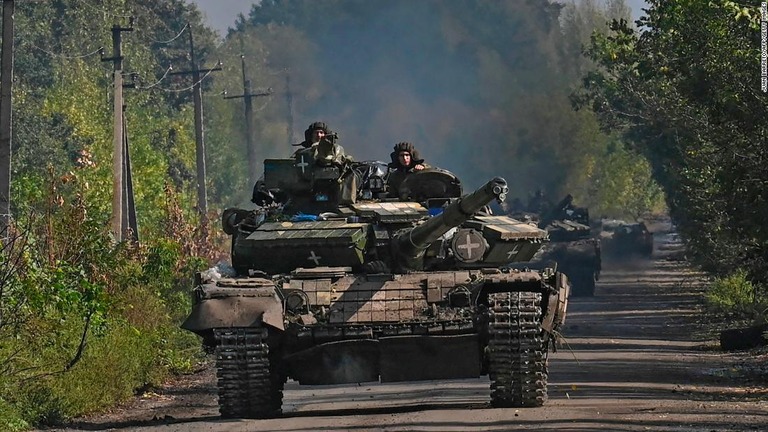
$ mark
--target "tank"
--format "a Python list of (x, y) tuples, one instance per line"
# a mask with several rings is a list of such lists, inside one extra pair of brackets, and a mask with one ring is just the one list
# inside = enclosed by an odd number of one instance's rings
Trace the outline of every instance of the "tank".
[(640, 222), (630, 223), (622, 221), (617, 221), (612, 224), (608, 223), (603, 224), (603, 230), (609, 234), (606, 240), (606, 252), (611, 256), (617, 259), (626, 259), (634, 256), (651, 257), (654, 246), (653, 234), (649, 231), (645, 223), (641, 221)]
[(540, 249), (534, 260), (557, 264), (557, 270), (566, 274), (571, 282), (571, 296), (594, 296), (596, 282), (599, 278), (602, 266), (602, 253), (600, 239), (593, 235), (590, 225), (588, 208), (573, 206), (573, 196), (569, 194), (539, 215), (529, 214), (536, 221), (538, 226), (549, 233), (550, 241)]
[(266, 160), (262, 190), (270, 196), (284, 196), (283, 203), (265, 201), (255, 210), (229, 209), (222, 213), (223, 230), (231, 235), (233, 273), (226, 276), (210, 272), (196, 274), (193, 309), (181, 327), (201, 335), (205, 345), (215, 351), (220, 412), (225, 417), (267, 418), (281, 414), (283, 384), (289, 379), (308, 385), (470, 378), (488, 375), (490, 400), (493, 407), (536, 407), (547, 400), (547, 355), (565, 318), (569, 286), (566, 276), (551, 269), (509, 269), (508, 263), (529, 260), (549, 238), (546, 231), (506, 216), (491, 215), (486, 206), (494, 200), (503, 200), (508, 190), (505, 180), (495, 177), (473, 192), (463, 196), (460, 180), (447, 170), (428, 169), (409, 175), (396, 192), (387, 190), (387, 167), (380, 162), (324, 164), (306, 154), (290, 159)]

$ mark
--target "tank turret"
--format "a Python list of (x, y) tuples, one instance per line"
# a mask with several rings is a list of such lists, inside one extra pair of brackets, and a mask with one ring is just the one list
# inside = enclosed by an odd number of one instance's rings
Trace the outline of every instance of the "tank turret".
[(471, 218), (477, 212), (493, 201), (503, 202), (508, 191), (507, 182), (502, 178), (496, 177), (474, 192), (451, 203), (439, 214), (412, 228), (398, 233), (394, 238), (401, 264), (410, 269), (417, 269), (423, 267), (421, 263), (424, 253), (429, 246), (452, 229), (459, 226)]
[[(224, 212), (223, 223), (225, 232), (232, 234), (232, 259), (234, 268), (243, 275), (256, 271), (272, 274), (286, 273), (299, 268), (330, 267), (348, 267), (353, 271), (403, 273), (418, 270), (477, 267), (485, 265), (501, 265), (530, 259), (547, 237), (546, 231), (504, 216), (493, 216), (480, 211), (494, 200), (504, 201), (508, 189), (505, 179), (494, 178), (470, 194), (462, 197), (451, 197), (457, 192), (455, 175), (443, 170), (431, 170), (413, 175), (407, 183), (420, 183), (421, 191), (414, 187), (412, 193), (420, 196), (431, 191), (433, 198), (420, 202), (405, 202), (394, 199), (362, 199), (319, 214), (286, 214), (276, 207), (258, 209), (250, 214), (231, 208)], [(364, 190), (359, 196), (373, 195)]]
[(572, 205), (573, 199), (572, 194), (568, 194), (551, 208), (540, 215), (539, 226), (540, 228), (544, 228), (552, 222), (558, 219), (571, 219), (567, 213), (569, 209), (573, 209)]

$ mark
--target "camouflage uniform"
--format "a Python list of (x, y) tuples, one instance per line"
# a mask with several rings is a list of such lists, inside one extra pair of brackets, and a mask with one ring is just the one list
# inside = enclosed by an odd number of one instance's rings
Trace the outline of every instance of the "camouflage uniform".
[(294, 153), (294, 158), (298, 161), (303, 161), (309, 163), (313, 162), (320, 166), (329, 166), (333, 165), (342, 166), (353, 160), (350, 156), (346, 155), (345, 151), (342, 146), (335, 144), (332, 140), (324, 139), (318, 143), (314, 144), (309, 147), (298, 150)]

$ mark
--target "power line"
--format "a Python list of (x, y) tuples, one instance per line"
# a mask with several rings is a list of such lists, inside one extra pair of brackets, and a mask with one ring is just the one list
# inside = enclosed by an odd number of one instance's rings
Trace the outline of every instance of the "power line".
[[(191, 86), (179, 89), (170, 89), (160, 88), (160, 90), (168, 92), (182, 92), (192, 90), (196, 86), (200, 84), (207, 77), (213, 72), (222, 70), (221, 65), (220, 61), (215, 68), (207, 69), (202, 69), (197, 72), (205, 72), (207, 73), (197, 81), (191, 85)], [(188, 74), (191, 72), (172, 72), (168, 71), (167, 74), (174, 75)]]
[[(197, 184), (197, 209), (202, 221), (205, 224), (207, 220), (207, 196), (206, 179), (205, 146), (204, 135), (202, 93), (200, 83), (212, 72), (222, 70), (220, 61), (215, 68), (205, 69), (200, 69), (197, 61), (192, 28), (188, 30), (189, 42), (190, 64), (192, 69), (187, 71), (171, 72), (171, 74), (178, 75), (192, 75), (195, 82), (192, 87), (193, 92), (196, 148)], [(205, 72), (205, 76), (199, 77), (201, 72)]]
[[(113, 13), (105, 9), (97, 7), (91, 4), (89, 0), (78, 0), (80, 4), (93, 11), (101, 14), (106, 18), (132, 18), (136, 17), (136, 12), (129, 14), (125, 14)], [(180, 37), (189, 27), (189, 23), (186, 23), (176, 35), (170, 39), (166, 40), (158, 40), (148, 34), (138, 33), (137, 34), (143, 35), (138, 37), (140, 38), (153, 43), (162, 45), (171, 43)], [(170, 31), (174, 31), (163, 20), (158, 22)], [(147, 7), (139, 9), (144, 12), (148, 11), (152, 13), (152, 7), (146, 8)], [(137, 29), (142, 26), (136, 26)]]
[(225, 99), (229, 99), (242, 98), (244, 102), (244, 115), (246, 130), (246, 142), (248, 157), (249, 179), (251, 184), (256, 182), (258, 178), (258, 160), (256, 150), (254, 149), (252, 136), (253, 134), (252, 115), (253, 111), (252, 106), (252, 99), (258, 97), (267, 96), (272, 93), (272, 89), (260, 89), (254, 90), (251, 86), (251, 80), (247, 79), (246, 68), (245, 55), (241, 55), (242, 74), (243, 86), (243, 93), (240, 95), (224, 96)]
[(112, 231), (117, 241), (122, 241), (127, 230), (128, 219), (122, 216), (127, 213), (127, 194), (124, 195), (124, 185), (123, 181), (124, 169), (124, 141), (125, 137), (123, 111), (123, 89), (122, 74), (123, 70), (122, 37), (122, 32), (133, 32), (133, 17), (130, 17), (128, 27), (123, 27), (117, 24), (112, 26), (113, 56), (106, 58), (102, 57), (101, 61), (112, 61), (114, 68), (114, 124), (113, 177)]
[(98, 48), (91, 52), (83, 54), (79, 54), (73, 55), (61, 53), (56, 53), (45, 49), (31, 43), (22, 41), (21, 45), (25, 46), (30, 47), (54, 57), (66, 59), (75, 59), (86, 58), (98, 54), (103, 54), (104, 48), (103, 46)]
[(177, 39), (182, 36), (185, 31), (189, 26), (187, 22), (183, 27), (178, 33), (178, 34), (170, 39), (163, 41), (157, 40), (151, 37), (152, 36), (147, 36), (146, 39), (156, 44), (160, 44), (162, 45), (171, 43)]
[(148, 86), (141, 86), (137, 85), (135, 89), (142, 90), (148, 90), (153, 88), (159, 85), (168, 75), (173, 69), (173, 68), (170, 64), (158, 81)]

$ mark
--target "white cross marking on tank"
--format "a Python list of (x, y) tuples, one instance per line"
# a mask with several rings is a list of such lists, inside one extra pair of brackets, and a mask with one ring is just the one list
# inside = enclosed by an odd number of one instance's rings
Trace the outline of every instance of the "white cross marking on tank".
[(458, 245), (457, 248), (460, 249), (466, 249), (467, 253), (467, 258), (472, 258), (472, 250), (476, 248), (480, 248), (482, 244), (478, 243), (472, 243), (471, 236), (468, 232), (466, 238), (466, 243)]
[(301, 162), (296, 164), (296, 166), (300, 167), (302, 171), (303, 175), (305, 172), (305, 166), (306, 168), (309, 164), (304, 160), (304, 155), (301, 155)]
[(512, 257), (518, 253), (520, 246), (518, 245), (516, 245), (512, 251), (507, 252), (508, 259), (512, 259)]
[(314, 251), (312, 250), (308, 259), (309, 260), (313, 261), (316, 266), (319, 265), (319, 260), (320, 262), (321, 257), (316, 255)]

